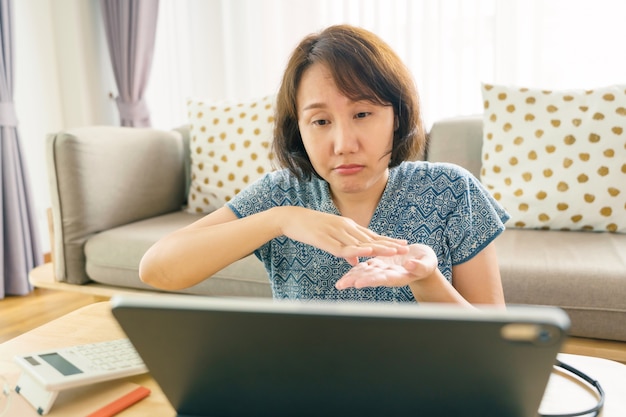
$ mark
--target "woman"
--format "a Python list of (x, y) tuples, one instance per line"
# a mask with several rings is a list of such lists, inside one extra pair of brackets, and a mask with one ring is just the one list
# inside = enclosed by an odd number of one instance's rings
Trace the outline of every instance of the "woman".
[(462, 304), (505, 304), (493, 241), (503, 230), (508, 216), (468, 171), (452, 165), (409, 161), (424, 148), (425, 140), (413, 78), (396, 54), (378, 36), (359, 28), (343, 25), (330, 27), (320, 33), (306, 37), (292, 53), (277, 96), (274, 152), (284, 169), (265, 175), (222, 207), (190, 225), (161, 239), (145, 254), (140, 266), (141, 280), (156, 287), (171, 290), (192, 286), (253, 251), (266, 265), (275, 298), (353, 300), (442, 302)]

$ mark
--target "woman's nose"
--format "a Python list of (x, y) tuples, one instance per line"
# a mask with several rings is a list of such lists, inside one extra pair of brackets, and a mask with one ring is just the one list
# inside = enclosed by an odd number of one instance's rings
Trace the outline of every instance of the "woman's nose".
[(353, 153), (357, 151), (359, 146), (358, 142), (358, 138), (356, 133), (354, 129), (348, 124), (342, 123), (335, 123), (334, 142), (334, 150), (335, 154), (341, 155), (342, 154)]

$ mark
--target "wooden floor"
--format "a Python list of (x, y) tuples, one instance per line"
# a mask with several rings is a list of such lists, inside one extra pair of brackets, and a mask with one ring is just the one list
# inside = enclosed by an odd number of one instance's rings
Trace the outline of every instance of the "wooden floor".
[(30, 294), (26, 296), (9, 296), (4, 299), (0, 300), (0, 343), (28, 331), (86, 305), (103, 300), (102, 297), (71, 292), (50, 290), (37, 288)]
[[(26, 332), (88, 304), (106, 300), (106, 297), (98, 296), (70, 291), (63, 291), (48, 289), (36, 288), (32, 293), (26, 296), (10, 296), (0, 301), (0, 343)], [(562, 352), (600, 357), (626, 363), (626, 342), (619, 342), (602, 340), (575, 338), (571, 338), (565, 343)]]

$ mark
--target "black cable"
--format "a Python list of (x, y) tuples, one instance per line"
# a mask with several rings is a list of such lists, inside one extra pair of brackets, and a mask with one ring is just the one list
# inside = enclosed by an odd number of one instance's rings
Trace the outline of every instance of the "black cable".
[(599, 399), (596, 405), (590, 409), (578, 412), (562, 414), (539, 414), (540, 417), (571, 417), (582, 416), (594, 413), (594, 417), (598, 416), (604, 405), (605, 401), (605, 393), (599, 382), (581, 371), (569, 365), (557, 360), (555, 366), (575, 375), (595, 388), (599, 396)]

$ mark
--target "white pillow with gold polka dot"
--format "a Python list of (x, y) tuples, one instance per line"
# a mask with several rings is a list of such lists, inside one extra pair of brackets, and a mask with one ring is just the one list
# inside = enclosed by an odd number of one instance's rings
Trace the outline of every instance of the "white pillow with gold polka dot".
[(511, 215), (510, 226), (525, 228), (604, 231), (626, 233), (626, 85), (617, 85), (591, 90), (573, 90), (553, 91), (484, 84), (482, 90), (484, 102), (484, 128), (481, 181)]
[(208, 213), (221, 207), (246, 186), (264, 174), (271, 171), (273, 155), (271, 150), (274, 122), (274, 96), (268, 96), (260, 99), (243, 102), (212, 103), (204, 100), (188, 100), (187, 104), (190, 127), (191, 181), (188, 198), (188, 211), (194, 213)]

